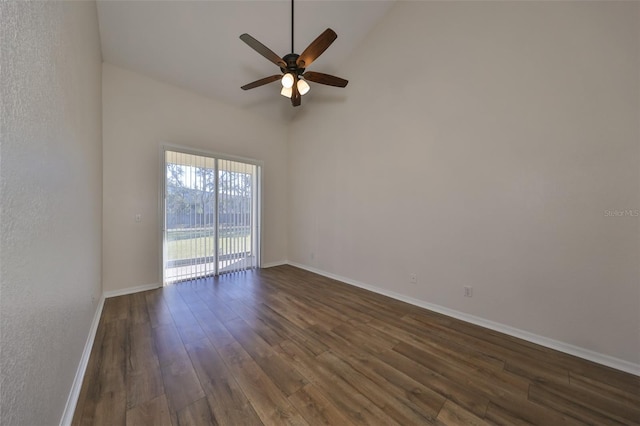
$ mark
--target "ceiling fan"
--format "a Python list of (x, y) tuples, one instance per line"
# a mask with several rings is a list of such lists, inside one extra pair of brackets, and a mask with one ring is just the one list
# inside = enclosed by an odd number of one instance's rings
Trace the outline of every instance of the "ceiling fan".
[[(279, 80), (282, 84), (281, 95), (290, 98), (294, 107), (301, 105), (301, 97), (311, 89), (307, 81), (337, 87), (345, 87), (349, 81), (332, 75), (305, 70), (315, 60), (336, 40), (337, 35), (330, 27), (319, 36), (299, 55), (295, 53), (290, 53), (281, 58), (271, 50), (247, 33), (241, 35), (240, 39), (264, 57), (279, 67), (282, 73), (263, 78), (242, 86), (242, 90), (249, 90)], [(294, 52), (294, 1), (291, 0), (291, 51)]]

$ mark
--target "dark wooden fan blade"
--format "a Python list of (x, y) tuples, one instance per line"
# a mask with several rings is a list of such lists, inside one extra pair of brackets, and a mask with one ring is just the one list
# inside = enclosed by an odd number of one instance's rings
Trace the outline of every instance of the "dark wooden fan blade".
[(281, 79), (283, 77), (282, 76), (278, 74), (279, 75), (274, 75), (257, 80), (251, 83), (245, 85), (241, 87), (241, 89), (246, 90), (252, 89), (261, 86)]
[(332, 29), (328, 28), (309, 45), (298, 58), (296, 64), (301, 68), (306, 68), (310, 66), (312, 62), (320, 56), (337, 38), (337, 34)]
[(305, 79), (316, 83), (338, 87), (346, 87), (349, 81), (332, 75), (316, 72), (309, 71), (304, 73), (303, 75)]
[(243, 41), (260, 54), (267, 59), (282, 68), (286, 68), (286, 64), (285, 61), (272, 51), (253, 37), (246, 33), (240, 36), (240, 39)]
[(297, 78), (292, 88), (293, 90), (291, 98), (292, 105), (295, 107), (301, 105), (301, 95), (297, 87)]

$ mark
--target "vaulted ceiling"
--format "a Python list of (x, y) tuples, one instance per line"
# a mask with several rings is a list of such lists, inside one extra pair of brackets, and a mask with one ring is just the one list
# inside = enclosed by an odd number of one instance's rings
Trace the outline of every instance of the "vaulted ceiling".
[[(238, 38), (243, 33), (247, 32), (281, 56), (290, 53), (291, 21), (291, 4), (288, 0), (178, 1), (131, 1), (99, 0), (98, 13), (103, 56), (104, 61), (199, 93), (237, 107), (249, 110), (270, 118), (288, 120), (295, 116), (296, 111), (287, 99), (279, 95), (280, 86), (277, 82), (247, 91), (240, 90), (241, 85), (279, 72), (277, 67), (259, 55)], [(352, 81), (358, 77), (344, 74), (341, 67), (370, 31), (389, 9), (394, 0), (374, 1), (361, 0), (352, 1), (303, 0), (295, 2), (295, 53), (299, 53), (324, 30), (330, 27), (338, 33), (338, 40), (312, 65), (311, 70), (337, 75)], [(303, 102), (322, 102), (323, 98), (335, 101), (347, 96), (349, 88), (342, 89), (312, 84), (312, 90), (304, 97)]]

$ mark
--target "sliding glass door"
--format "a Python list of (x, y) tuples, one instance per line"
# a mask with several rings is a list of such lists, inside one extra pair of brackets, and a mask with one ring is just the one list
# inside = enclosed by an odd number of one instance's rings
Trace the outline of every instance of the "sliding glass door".
[(165, 284), (253, 268), (259, 265), (259, 230), (260, 168), (258, 164), (169, 149), (164, 149), (163, 220), (163, 280)]

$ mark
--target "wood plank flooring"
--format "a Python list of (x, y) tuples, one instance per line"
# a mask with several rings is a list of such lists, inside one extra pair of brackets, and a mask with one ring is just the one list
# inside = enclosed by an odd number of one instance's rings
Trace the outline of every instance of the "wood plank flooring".
[(73, 421), (73, 425), (417, 425), (421, 424), (454, 425), (517, 425), (640, 424), (640, 378), (341, 283), (289, 266), (283, 266), (182, 283), (161, 289), (107, 299), (105, 305)]

